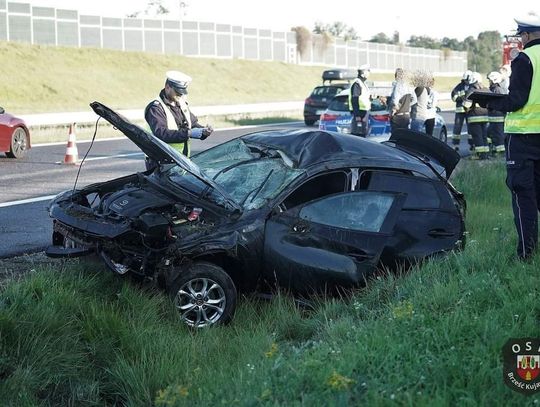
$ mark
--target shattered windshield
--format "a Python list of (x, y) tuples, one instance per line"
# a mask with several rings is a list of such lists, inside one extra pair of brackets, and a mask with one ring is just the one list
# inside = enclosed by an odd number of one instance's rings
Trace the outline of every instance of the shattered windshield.
[(268, 200), (273, 198), (277, 195), (294, 179), (305, 171), (292, 168), (292, 162), (285, 157), (283, 153), (256, 145), (248, 145), (240, 139), (236, 139), (205, 151), (191, 158), (200, 168), (205, 177), (211, 178), (217, 184), (237, 203), (247, 209), (259, 208)]

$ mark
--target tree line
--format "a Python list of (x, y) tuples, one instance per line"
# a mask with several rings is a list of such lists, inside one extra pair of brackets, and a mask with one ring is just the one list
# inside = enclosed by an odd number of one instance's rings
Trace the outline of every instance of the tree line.
[[(485, 31), (478, 34), (477, 39), (470, 35), (462, 41), (452, 38), (445, 37), (441, 40), (425, 36), (411, 36), (403, 45), (414, 47), (419, 47), (431, 49), (462, 51), (466, 51), (468, 56), (468, 65), (470, 69), (479, 72), (487, 72), (498, 70), (501, 64), (502, 58), (502, 50), (503, 36), (497, 31)], [(318, 21), (313, 28), (312, 33), (321, 35), (341, 38), (346, 41), (360, 39), (354, 29), (341, 22), (336, 22), (329, 24), (324, 24)], [(373, 36), (368, 42), (398, 45), (402, 44), (400, 40), (399, 32), (394, 30), (394, 33), (390, 36), (382, 32)], [(298, 33), (300, 27), (296, 27), (292, 29)]]

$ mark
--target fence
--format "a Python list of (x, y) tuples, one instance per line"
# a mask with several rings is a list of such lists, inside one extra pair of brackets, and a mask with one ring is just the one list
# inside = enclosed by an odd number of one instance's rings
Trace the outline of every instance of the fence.
[(438, 74), (460, 74), (467, 69), (467, 56), (465, 52), (447, 52), (443, 51), (358, 41), (345, 41), (336, 37), (329, 45), (314, 34), (306, 51), (299, 55), (295, 32), (278, 32), (267, 29), (250, 28), (233, 25), (204, 22), (157, 19), (120, 18), (85, 15), (80, 15), (78, 11), (34, 6), (28, 3), (11, 2), (0, 0), (0, 40), (25, 42), (35, 44), (62, 46), (106, 48), (127, 51), (141, 51), (199, 57), (220, 58), (234, 58), (353, 68), (368, 62), (374, 71), (392, 71), (397, 67), (413, 70), (422, 69)]

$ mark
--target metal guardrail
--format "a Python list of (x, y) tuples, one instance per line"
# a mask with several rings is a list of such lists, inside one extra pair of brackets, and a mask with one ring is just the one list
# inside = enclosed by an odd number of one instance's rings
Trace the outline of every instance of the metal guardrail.
[[(228, 105), (204, 106), (197, 106), (192, 108), (193, 113), (198, 116), (217, 116), (241, 114), (266, 113), (294, 111), (303, 112), (304, 101), (290, 101), (288, 102), (258, 103), (254, 104)], [(96, 121), (98, 117), (95, 113), (89, 110), (84, 112), (69, 112), (47, 113), (20, 115), (16, 115), (24, 120), (28, 126), (47, 126), (64, 125), (72, 123), (91, 123)], [(144, 120), (144, 109), (128, 109), (126, 110), (117, 110), (117, 112), (132, 121), (137, 121)], [(450, 100), (450, 93), (439, 93), (439, 101)]]

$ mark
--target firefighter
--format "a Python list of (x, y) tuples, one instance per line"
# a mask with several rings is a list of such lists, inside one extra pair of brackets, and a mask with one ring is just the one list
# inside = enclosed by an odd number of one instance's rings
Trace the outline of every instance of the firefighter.
[[(203, 140), (212, 134), (213, 130), (211, 126), (204, 126), (198, 123), (198, 119), (190, 110), (186, 98), (188, 86), (193, 78), (179, 71), (168, 71), (166, 74), (166, 79), (164, 88), (155, 99), (148, 104), (145, 110), (145, 118), (154, 136), (165, 142), (185, 156), (189, 157), (190, 153), (190, 138), (194, 138)], [(147, 159), (147, 168), (150, 166)]]
[(352, 115), (351, 126), (351, 134), (365, 137), (367, 132), (367, 112), (370, 108), (371, 102), (371, 96), (369, 88), (365, 83), (370, 73), (370, 66), (366, 64), (359, 67), (357, 77), (352, 84), (349, 91), (348, 106)]
[[(454, 88), (451, 92), (451, 99), (456, 103), (455, 111), (455, 115), (452, 139), (452, 143), (456, 151), (459, 152), (459, 147), (461, 139), (461, 133), (466, 116), (464, 107), (463, 106), (463, 102), (469, 89), (469, 82), (472, 78), (472, 71), (468, 70), (463, 73), (461, 81)], [(469, 138), (469, 146), (472, 151), (472, 139)]]
[[(488, 138), (492, 139), (493, 151), (496, 155), (504, 155), (505, 150), (504, 141), (505, 136), (504, 133), (504, 123), (505, 113), (494, 109), (488, 109)], [(490, 83), (489, 90), (496, 94), (507, 94), (508, 90), (502, 87), (503, 76), (500, 72), (495, 71), (488, 73), (487, 77)]]
[(474, 72), (469, 81), (469, 88), (462, 104), (466, 112), (467, 127), (469, 136), (472, 140), (474, 146), (472, 152), (471, 159), (489, 159), (489, 149), (487, 135), (488, 114), (487, 109), (474, 102), (467, 98), (473, 91), (482, 89), (481, 78), (480, 73)]
[(506, 134), (506, 150), (507, 184), (512, 194), (512, 204), (515, 224), (518, 236), (517, 256), (521, 259), (527, 259), (532, 256), (537, 246), (538, 238), (538, 213), (540, 202), (540, 16), (531, 13), (523, 17), (515, 19), (518, 27), (516, 32), (521, 38), (524, 48), (511, 63), (512, 72), (508, 95), (489, 101), (486, 106), (491, 109), (507, 112), (504, 124), (504, 130)]

